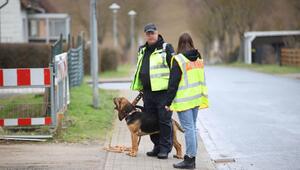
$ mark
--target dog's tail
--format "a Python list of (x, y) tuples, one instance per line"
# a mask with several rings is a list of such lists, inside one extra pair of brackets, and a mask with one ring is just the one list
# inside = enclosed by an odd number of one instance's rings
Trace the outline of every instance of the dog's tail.
[(172, 121), (173, 121), (175, 125), (178, 129), (180, 131), (183, 133), (184, 133), (184, 130), (177, 121), (173, 119)]

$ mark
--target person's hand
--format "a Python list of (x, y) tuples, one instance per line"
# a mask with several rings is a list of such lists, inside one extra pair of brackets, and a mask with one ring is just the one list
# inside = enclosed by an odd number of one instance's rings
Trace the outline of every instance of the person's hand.
[(165, 108), (167, 111), (171, 111), (169, 107), (170, 106), (165, 106)]

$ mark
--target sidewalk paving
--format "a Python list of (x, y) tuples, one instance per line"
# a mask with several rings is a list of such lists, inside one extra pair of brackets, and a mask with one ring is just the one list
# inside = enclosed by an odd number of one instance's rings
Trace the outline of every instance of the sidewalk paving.
[[(173, 169), (173, 163), (177, 163), (182, 160), (180, 160), (172, 157), (176, 153), (174, 148), (170, 154), (168, 160), (161, 160), (154, 157), (150, 157), (146, 156), (146, 152), (151, 150), (153, 146), (149, 136), (143, 136), (140, 143), (137, 157), (131, 157), (123, 153), (118, 153), (108, 152), (106, 158), (104, 168), (106, 170), (166, 170)], [(130, 133), (126, 125), (125, 121), (120, 122), (118, 119), (116, 119), (113, 132), (111, 136), (106, 142), (105, 146), (112, 145), (110, 146), (123, 145), (129, 147), (131, 146), (131, 140)], [(198, 144), (198, 155), (196, 162), (196, 169), (207, 170), (211, 170), (216, 169), (214, 164), (211, 160), (208, 153), (204, 147), (203, 143), (199, 135)], [(137, 94), (130, 91), (122, 91), (121, 95), (125, 96), (132, 101)], [(184, 142), (184, 138), (183, 133), (178, 133), (178, 137), (183, 147), (183, 153), (185, 153)], [(173, 117), (177, 120), (177, 115), (173, 113)]]

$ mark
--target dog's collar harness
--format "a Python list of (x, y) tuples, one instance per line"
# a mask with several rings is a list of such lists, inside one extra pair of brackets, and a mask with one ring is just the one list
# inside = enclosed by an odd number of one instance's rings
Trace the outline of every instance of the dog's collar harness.
[(127, 121), (127, 118), (135, 112), (140, 112), (141, 110), (137, 108), (136, 108), (130, 112), (125, 116), (125, 120)]

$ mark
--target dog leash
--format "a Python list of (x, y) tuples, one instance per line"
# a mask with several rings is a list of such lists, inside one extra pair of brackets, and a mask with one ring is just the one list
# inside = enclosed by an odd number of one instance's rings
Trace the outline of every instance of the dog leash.
[[(132, 105), (135, 106), (136, 106), (136, 105), (143, 96), (143, 93), (144, 92), (140, 91), (136, 98), (133, 100)], [(138, 140), (138, 146), (139, 146), (141, 139), (141, 135), (139, 135)]]
[(132, 105), (135, 106), (139, 101), (142, 97), (143, 96), (143, 92), (140, 91), (136, 98), (133, 100)]

